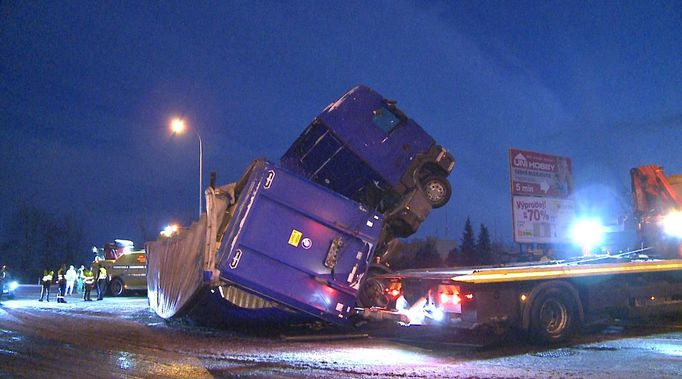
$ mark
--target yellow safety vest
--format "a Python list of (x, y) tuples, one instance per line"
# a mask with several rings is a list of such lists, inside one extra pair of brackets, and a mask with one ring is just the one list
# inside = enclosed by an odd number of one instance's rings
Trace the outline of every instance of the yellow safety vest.
[(98, 280), (106, 279), (107, 275), (107, 272), (105, 268), (104, 267), (100, 267), (99, 269), (99, 273)]

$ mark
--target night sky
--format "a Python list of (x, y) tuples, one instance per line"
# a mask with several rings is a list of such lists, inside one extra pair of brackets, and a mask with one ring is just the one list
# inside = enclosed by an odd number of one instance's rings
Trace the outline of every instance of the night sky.
[(512, 242), (512, 232), (507, 151), (510, 147), (571, 157), (579, 208), (612, 219), (630, 211), (630, 167), (658, 163), (670, 174), (682, 173), (682, 2), (678, 1), (494, 1), (424, 2), (400, 1), (164, 2), (148, 1), (98, 2), (3, 1), (0, 5), (0, 193), (0, 229), (5, 235), (8, 219), (22, 200), (59, 215), (72, 214), (85, 221), (88, 243), (101, 246), (106, 239), (129, 238), (141, 243), (140, 223), (158, 230), (173, 220), (187, 225), (198, 216), (198, 139), (192, 132), (172, 137), (168, 122), (179, 115), (204, 139), (204, 185), (211, 171), (216, 171), (219, 185), (236, 180), (252, 160), (262, 156), (276, 162), (317, 113), (355, 84), (366, 84), (391, 99), (453, 154), (458, 162), (452, 175), (453, 197), (447, 206), (433, 212), (418, 234), (459, 240), (467, 215), (475, 226), (486, 224), (494, 239)]

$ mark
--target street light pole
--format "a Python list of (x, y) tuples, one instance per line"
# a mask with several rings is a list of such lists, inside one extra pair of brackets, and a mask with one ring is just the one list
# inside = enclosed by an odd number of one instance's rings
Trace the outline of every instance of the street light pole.
[[(203, 144), (202, 139), (199, 133), (192, 127), (192, 130), (198, 138), (199, 142), (199, 218), (201, 217), (202, 209), (203, 185)], [(172, 131), (177, 134), (179, 134), (183, 132), (186, 126), (185, 121), (179, 118), (175, 118), (177, 119), (172, 120), (171, 125)]]
[(202, 207), (203, 187), (203, 179), (202, 181), (203, 173), (203, 146), (202, 139), (200, 135), (196, 130), (192, 129), (198, 137), (199, 143), (199, 212), (198, 214), (200, 219), (202, 212)]

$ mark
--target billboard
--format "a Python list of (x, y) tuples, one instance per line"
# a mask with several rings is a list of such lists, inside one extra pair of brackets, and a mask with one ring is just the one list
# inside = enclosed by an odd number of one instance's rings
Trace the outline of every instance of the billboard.
[(510, 180), (511, 186), (514, 241), (518, 243), (565, 243), (570, 242), (569, 229), (575, 216), (575, 202), (573, 198), (574, 189), (573, 185), (571, 160), (565, 157), (511, 148), (509, 152)]
[(570, 243), (569, 229), (575, 216), (575, 201), (572, 199), (558, 199), (539, 197), (512, 196), (513, 208), (514, 240), (518, 243)]
[(537, 196), (557, 198), (569, 198), (573, 193), (573, 186), (571, 161), (569, 158), (546, 154), (515, 149), (511, 148), (509, 152), (509, 158), (511, 182), (511, 191), (513, 196)]

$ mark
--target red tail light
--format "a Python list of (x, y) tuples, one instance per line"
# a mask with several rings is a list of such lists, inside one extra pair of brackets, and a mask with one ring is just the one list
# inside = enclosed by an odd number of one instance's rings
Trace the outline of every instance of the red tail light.
[(391, 282), (385, 289), (386, 293), (389, 298), (394, 300), (401, 296), (402, 292), (402, 286), (400, 282)]
[(459, 286), (442, 284), (438, 286), (438, 299), (442, 305), (446, 305), (450, 304), (455, 305), (461, 304), (462, 302), (466, 302), (474, 300), (474, 294), (470, 292), (461, 293)]
[(453, 293), (441, 292), (440, 295), (440, 303), (443, 304), (459, 304), (461, 303), (461, 299), (459, 294), (457, 293)]

